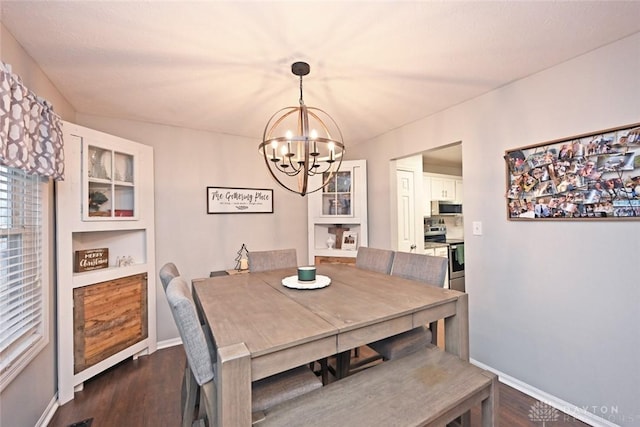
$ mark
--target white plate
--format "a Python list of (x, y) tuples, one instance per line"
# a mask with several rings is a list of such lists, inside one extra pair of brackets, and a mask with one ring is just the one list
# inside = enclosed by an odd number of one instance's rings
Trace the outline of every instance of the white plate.
[(312, 281), (299, 281), (296, 274), (295, 276), (290, 276), (282, 279), (282, 283), (284, 287), (295, 289), (316, 289), (323, 288), (327, 286), (331, 283), (331, 279), (329, 277), (321, 275), (316, 275), (316, 280)]

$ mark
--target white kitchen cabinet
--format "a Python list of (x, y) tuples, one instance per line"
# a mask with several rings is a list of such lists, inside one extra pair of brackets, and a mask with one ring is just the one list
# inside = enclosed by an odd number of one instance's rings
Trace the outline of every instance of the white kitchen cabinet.
[[(338, 172), (334, 174), (330, 183), (322, 190), (308, 194), (308, 253), (310, 265), (328, 260), (338, 260), (348, 262), (354, 262), (357, 254), (357, 249), (346, 249), (342, 248), (340, 237), (345, 233), (356, 233), (355, 247), (368, 246), (367, 195), (367, 169), (365, 160), (343, 161)], [(310, 187), (319, 186), (323, 176), (310, 177)], [(335, 240), (331, 250), (329, 246), (330, 238)]]
[[(424, 173), (423, 175), (425, 179), (425, 186), (428, 179), (430, 189), (429, 198), (424, 202), (430, 205), (430, 201), (442, 201), (457, 202), (462, 199), (462, 177), (438, 174)], [(458, 196), (458, 188), (460, 192)]]
[[(449, 251), (448, 246), (441, 246), (443, 247), (438, 247), (434, 248), (434, 255), (437, 256), (441, 257), (448, 258)], [(448, 288), (449, 286), (449, 276), (448, 267), (445, 276), (444, 284), (444, 288)]]
[(446, 178), (432, 177), (431, 180), (431, 194), (432, 200), (445, 201), (451, 201), (455, 200), (455, 179)]
[[(65, 180), (56, 182), (57, 290), (58, 367), (58, 402), (63, 404), (74, 398), (74, 390), (80, 389), (85, 381), (126, 358), (156, 351), (156, 285), (154, 229), (154, 180), (152, 147), (65, 122), (64, 126), (65, 154)], [(102, 262), (94, 264), (95, 256), (100, 257)], [(80, 260), (84, 255), (85, 262), (81, 265)]]
[(424, 204), (423, 213), (423, 217), (431, 217), (431, 199), (432, 201), (431, 192), (431, 177), (424, 175), (423, 178), (423, 206)]
[(455, 203), (462, 204), (463, 202), (463, 183), (462, 179), (456, 179), (455, 182)]
[(448, 247), (446, 246), (440, 246), (442, 247), (438, 247), (434, 248), (434, 256), (436, 256), (448, 258)]

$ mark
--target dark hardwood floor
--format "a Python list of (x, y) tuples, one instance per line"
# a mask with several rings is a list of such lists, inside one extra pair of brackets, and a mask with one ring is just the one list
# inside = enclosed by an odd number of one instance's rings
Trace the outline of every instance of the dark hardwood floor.
[[(171, 427), (180, 425), (180, 396), (182, 373), (185, 361), (185, 355), (181, 345), (160, 350), (149, 356), (140, 357), (136, 360), (127, 360), (86, 382), (83, 391), (76, 393), (75, 399), (59, 408), (50, 423), (48, 427), (65, 427), (90, 418), (94, 419), (90, 427)], [(504, 384), (500, 384), (499, 393), (499, 422), (501, 427), (517, 427), (542, 426), (543, 422), (530, 419), (530, 412), (534, 405), (539, 404), (536, 400)], [(586, 424), (562, 413), (557, 413), (558, 417), (553, 422), (553, 426), (560, 427), (588, 426)], [(471, 427), (481, 427), (479, 407), (473, 409), (471, 415)]]

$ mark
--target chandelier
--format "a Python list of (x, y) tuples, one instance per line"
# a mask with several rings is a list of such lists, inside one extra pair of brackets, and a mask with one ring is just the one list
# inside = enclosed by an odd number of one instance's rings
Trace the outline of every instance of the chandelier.
[(302, 78), (310, 73), (310, 65), (304, 62), (294, 62), (291, 67), (292, 73), (300, 78), (300, 91), (299, 106), (280, 109), (272, 116), (265, 127), (262, 142), (259, 147), (271, 175), (284, 188), (301, 196), (320, 190), (326, 186), (340, 167), (345, 150), (342, 140), (342, 134), (335, 121), (323, 110), (305, 105), (303, 99)]

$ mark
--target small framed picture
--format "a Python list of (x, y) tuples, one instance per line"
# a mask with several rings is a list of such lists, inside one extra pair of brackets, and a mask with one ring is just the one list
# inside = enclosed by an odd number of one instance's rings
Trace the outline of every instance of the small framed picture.
[(344, 250), (356, 250), (357, 248), (357, 236), (358, 238), (357, 232), (344, 232), (343, 235), (341, 248)]

